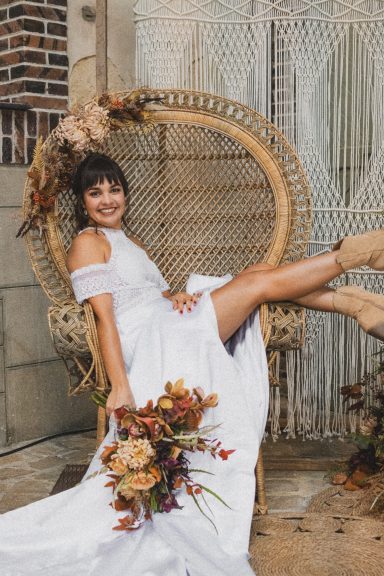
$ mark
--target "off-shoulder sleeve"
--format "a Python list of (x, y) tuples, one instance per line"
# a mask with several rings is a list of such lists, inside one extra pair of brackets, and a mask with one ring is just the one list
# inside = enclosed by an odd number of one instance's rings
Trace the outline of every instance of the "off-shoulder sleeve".
[(105, 293), (112, 293), (116, 287), (117, 280), (115, 271), (110, 263), (101, 263), (99, 264), (94, 264), (78, 269), (71, 273), (71, 279), (74, 292), (76, 299), (79, 304), (82, 304), (84, 300), (97, 295)]

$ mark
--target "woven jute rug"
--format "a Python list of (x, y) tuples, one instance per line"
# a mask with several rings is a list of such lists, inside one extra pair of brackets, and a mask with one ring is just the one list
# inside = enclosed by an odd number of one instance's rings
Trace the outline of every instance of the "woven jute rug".
[(343, 486), (331, 486), (313, 496), (307, 508), (307, 512), (315, 512), (337, 514), (345, 514), (355, 516), (367, 516), (384, 521), (384, 475), (380, 474), (370, 478), (364, 488), (354, 491), (345, 490)]
[(253, 518), (250, 548), (252, 566), (258, 576), (384, 576), (384, 523), (362, 517), (325, 514), (298, 514), (290, 513)]

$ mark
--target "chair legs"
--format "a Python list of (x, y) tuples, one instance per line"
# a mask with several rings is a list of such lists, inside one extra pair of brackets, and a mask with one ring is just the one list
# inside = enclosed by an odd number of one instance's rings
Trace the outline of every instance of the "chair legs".
[(255, 513), (261, 515), (266, 515), (268, 512), (267, 499), (266, 501), (265, 483), (264, 466), (262, 450), (260, 447), (255, 471), (256, 477), (256, 494)]
[(97, 427), (96, 444), (96, 448), (98, 448), (102, 442), (107, 432), (107, 421), (106, 412), (104, 408), (100, 406), (98, 407), (97, 418)]

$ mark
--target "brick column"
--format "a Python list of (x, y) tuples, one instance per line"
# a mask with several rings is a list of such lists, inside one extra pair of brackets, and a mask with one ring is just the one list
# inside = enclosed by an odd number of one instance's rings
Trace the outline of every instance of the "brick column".
[(68, 95), (68, 61), (66, 52), (67, 42), (66, 10), (67, 0), (28, 0), (24, 1), (0, 0), (0, 109), (2, 118), (0, 130), (0, 162), (22, 164), (30, 162), (37, 136), (46, 136), (56, 126), (61, 114), (67, 109)]

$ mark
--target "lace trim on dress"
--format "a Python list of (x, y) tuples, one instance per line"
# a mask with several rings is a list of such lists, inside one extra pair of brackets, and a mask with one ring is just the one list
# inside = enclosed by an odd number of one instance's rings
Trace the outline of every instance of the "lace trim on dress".
[(105, 293), (112, 293), (119, 287), (118, 279), (113, 266), (110, 262), (89, 265), (78, 269), (71, 273), (71, 279), (74, 292), (77, 301), (80, 305), (87, 299), (94, 296)]

